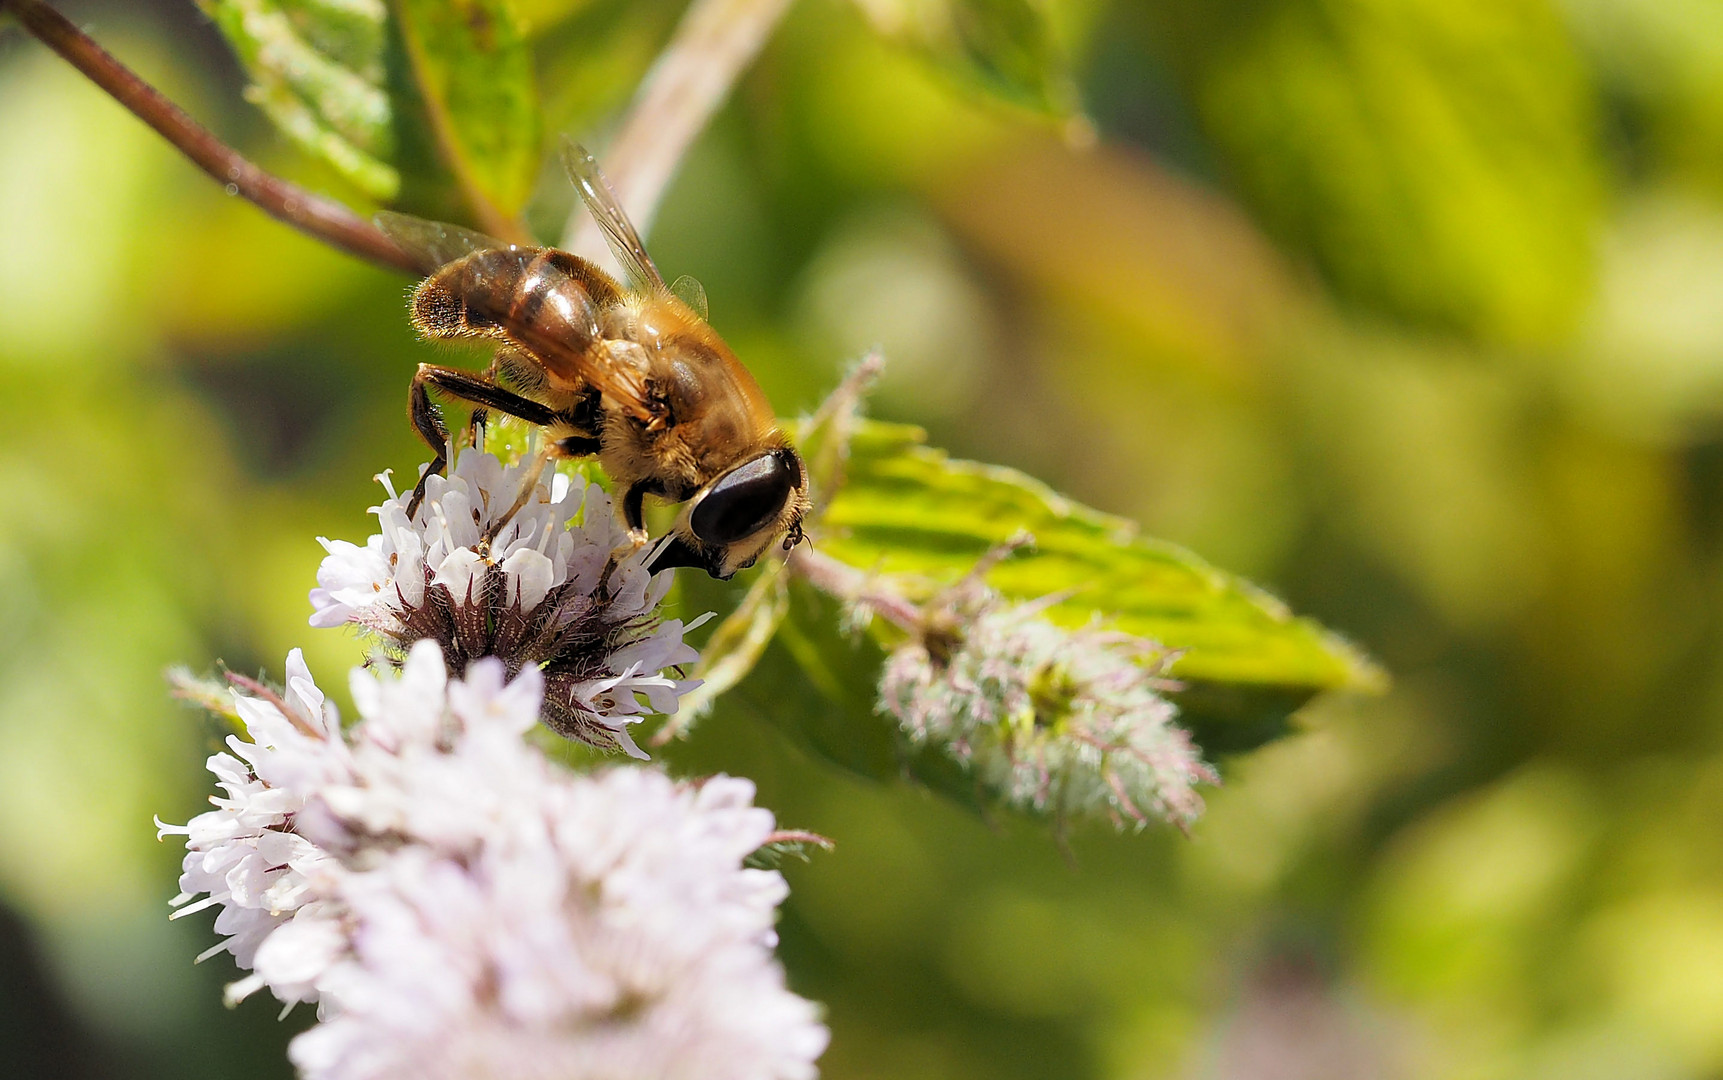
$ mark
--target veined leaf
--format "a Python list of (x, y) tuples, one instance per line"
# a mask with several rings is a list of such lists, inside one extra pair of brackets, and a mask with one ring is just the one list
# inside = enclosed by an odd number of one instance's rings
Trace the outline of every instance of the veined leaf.
[(912, 46), (943, 67), (1013, 103), (1058, 115), (1076, 111), (1076, 92), (1064, 57), (1042, 8), (1035, 0), (856, 0), (870, 21), (885, 37)]
[(464, 193), (481, 227), (509, 239), (517, 231), (511, 223), (529, 196), (541, 163), (540, 119), (527, 40), (511, 6), (504, 0), (390, 0), (390, 10), (396, 20), (402, 49), (438, 151)]
[(387, 202), (399, 191), (399, 176), (394, 167), (394, 108), (384, 88), (385, 9), (381, 0), (200, 0), (200, 5), (229, 40), (252, 81), (246, 97), (265, 111), (288, 138), (312, 155), (325, 160), (371, 197)]
[(824, 552), (854, 566), (887, 574), (913, 598), (924, 598), (961, 577), (984, 554), (1022, 530), (1034, 535), (1034, 546), (1001, 563), (988, 576), (988, 583), (1007, 596), (1025, 600), (1070, 593), (1047, 613), (1055, 621), (1078, 626), (1098, 616), (1110, 625), (1181, 651), (1171, 673), (1189, 686), (1178, 700), (1210, 750), (1242, 748), (1274, 735), (1291, 711), (1322, 689), (1379, 688), (1385, 677), (1361, 652), (1309, 619), (1295, 617), (1270, 595), (1177, 547), (1142, 537), (1133, 523), (1072, 502), (1016, 470), (957, 460), (926, 446), (920, 428), (865, 421), (851, 439), (846, 482), (825, 511), (818, 542)]

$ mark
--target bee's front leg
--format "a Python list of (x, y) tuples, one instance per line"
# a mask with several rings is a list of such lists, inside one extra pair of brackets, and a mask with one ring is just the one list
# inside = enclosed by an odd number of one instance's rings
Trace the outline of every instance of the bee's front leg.
[(655, 483), (649, 481), (632, 484), (624, 494), (621, 504), (623, 520), (628, 532), (623, 542), (611, 551), (600, 584), (601, 589), (605, 588), (613, 571), (646, 546), (650, 539), (644, 524), (643, 500), (645, 495), (659, 490)]
[(650, 539), (644, 523), (644, 510), (643, 501), (646, 494), (659, 491), (658, 484), (648, 481), (634, 484), (627, 490), (622, 501), (623, 517), (628, 530), (627, 538), (611, 555), (612, 562), (619, 562), (631, 556), (647, 545)]
[(636, 482), (629, 487), (622, 501), (623, 520), (629, 531), (635, 549), (647, 543), (648, 536), (644, 523), (644, 497), (648, 494), (657, 492), (659, 486), (649, 481)]

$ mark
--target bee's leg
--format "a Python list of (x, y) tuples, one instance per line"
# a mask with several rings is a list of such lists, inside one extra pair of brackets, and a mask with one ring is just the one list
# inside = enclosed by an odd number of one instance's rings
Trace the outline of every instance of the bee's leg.
[(434, 458), (419, 479), (408, 506), (409, 517), (415, 514), (424, 496), (425, 486), (430, 476), (442, 472), (447, 465), (448, 431), (437, 408), (430, 398), (429, 389), (433, 387), (447, 396), (516, 417), (542, 427), (556, 419), (556, 413), (543, 404), (516, 394), (472, 372), (421, 363), (410, 386), (409, 416), (415, 428), (434, 453)]
[(649, 536), (644, 524), (644, 496), (650, 493), (661, 493), (661, 488), (655, 482), (645, 481), (631, 485), (624, 495), (621, 504), (623, 519), (628, 531), (627, 536), (609, 555), (605, 569), (600, 580), (600, 590), (605, 589), (611, 574), (620, 565), (638, 552), (649, 543)]
[(413, 518), (422, 502), (429, 477), (442, 472), (447, 465), (447, 429), (436, 406), (430, 399), (422, 368), (412, 381), (410, 389), (409, 418), (422, 439), (434, 450), (433, 459), (423, 470), (413, 490), (406, 512), (409, 520)]
[[(483, 449), (489, 410), (481, 406), (475, 406), (470, 413), (468, 431), (469, 444), (478, 449)], [(498, 384), (502, 362), (502, 353), (500, 349), (494, 356), (483, 374), (484, 380), (493, 384)]]
[(622, 501), (623, 517), (631, 537), (638, 537), (642, 543), (646, 540), (647, 534), (644, 524), (644, 497), (655, 490), (656, 485), (646, 482), (640, 482), (631, 486), (626, 492)]

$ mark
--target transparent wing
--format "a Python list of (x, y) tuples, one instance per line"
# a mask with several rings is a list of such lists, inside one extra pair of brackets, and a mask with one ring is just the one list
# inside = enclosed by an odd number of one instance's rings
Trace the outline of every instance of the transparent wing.
[(565, 167), (583, 202), (604, 234), (609, 248), (625, 272), (631, 287), (640, 292), (666, 291), (665, 282), (648, 255), (636, 230), (626, 215), (592, 155), (583, 147), (565, 138), (562, 157)]
[(681, 275), (670, 286), (671, 292), (686, 304), (703, 320), (709, 320), (707, 295), (702, 284), (690, 275)]
[(486, 235), (445, 223), (432, 221), (389, 211), (380, 211), (373, 218), (375, 224), (398, 246), (416, 259), (421, 273), (428, 275), (445, 265), (477, 251), (494, 250), (512, 250), (517, 246)]

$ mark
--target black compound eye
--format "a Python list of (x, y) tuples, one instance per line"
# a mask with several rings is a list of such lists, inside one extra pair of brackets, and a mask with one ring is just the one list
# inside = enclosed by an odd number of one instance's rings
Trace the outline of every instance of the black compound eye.
[(778, 455), (764, 455), (735, 468), (718, 480), (693, 511), (689, 526), (697, 538), (708, 545), (725, 546), (754, 534), (771, 522), (783, 509), (800, 477)]

